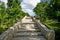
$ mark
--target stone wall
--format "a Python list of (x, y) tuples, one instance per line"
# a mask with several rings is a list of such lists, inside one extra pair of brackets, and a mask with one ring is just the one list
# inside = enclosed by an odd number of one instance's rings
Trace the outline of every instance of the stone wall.
[[(54, 30), (51, 30), (49, 29), (38, 20), (37, 21), (34, 17), (33, 20), (34, 21), (35, 21), (37, 25), (37, 27), (39, 27), (42, 33), (45, 37), (47, 40), (55, 40), (55, 34)], [(21, 22), (17, 22), (13, 27), (11, 27), (6, 31), (2, 34), (0, 36), (0, 40), (11, 40), (15, 34), (15, 31), (16, 33), (21, 25)]]
[(55, 34), (54, 30), (51, 30), (49, 29), (38, 20), (37, 21), (34, 17), (33, 19), (36, 23), (40, 29), (42, 33), (45, 37), (47, 40), (55, 40)]
[(6, 31), (0, 35), (0, 40), (12, 40), (12, 39), (14, 35), (13, 35), (17, 30), (18, 32), (19, 25), (20, 27), (20, 22), (16, 23), (13, 27), (11, 27)]

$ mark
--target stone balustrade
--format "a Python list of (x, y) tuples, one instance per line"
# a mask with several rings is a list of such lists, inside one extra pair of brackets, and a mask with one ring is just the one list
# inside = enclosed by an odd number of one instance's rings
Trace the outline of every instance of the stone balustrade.
[[(47, 40), (55, 40), (55, 34), (54, 30), (51, 30), (49, 29), (38, 20), (37, 21), (34, 17), (33, 20), (34, 21), (35, 21), (37, 25), (37, 27), (39, 27), (42, 33)], [(11, 27), (6, 31), (0, 35), (0, 40), (12, 40), (13, 36), (14, 38), (15, 32), (17, 32), (20, 26), (22, 26), (21, 22), (17, 22), (13, 27)]]
[(6, 31), (0, 35), (0, 40), (11, 40), (13, 37), (14, 31), (15, 33), (18, 29), (20, 25), (20, 22), (16, 23), (13, 27), (11, 27)]
[(40, 29), (42, 33), (45, 37), (47, 40), (55, 40), (55, 34), (54, 30), (51, 30), (49, 29), (38, 20), (37, 21), (34, 17), (33, 19), (36, 23)]
[(12, 33), (13, 33), (11, 29), (8, 29), (8, 30), (4, 32), (4, 33), (0, 35), (0, 40), (11, 40), (12, 36), (13, 37)]

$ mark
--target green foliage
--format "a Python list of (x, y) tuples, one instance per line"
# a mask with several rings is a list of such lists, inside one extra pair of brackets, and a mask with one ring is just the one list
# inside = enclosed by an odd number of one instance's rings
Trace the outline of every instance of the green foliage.
[(6, 9), (4, 4), (3, 2), (1, 6), (0, 4), (0, 34), (7, 29), (12, 26), (19, 20), (21, 20), (25, 15), (29, 15), (26, 13), (22, 12), (20, 4), (20, 1), (18, 0), (8, 0), (7, 6), (8, 6)]
[(42, 20), (45, 20), (46, 18), (46, 7), (48, 6), (48, 2), (46, 1), (47, 2), (42, 2), (38, 3), (37, 7), (35, 7), (34, 11), (38, 14), (36, 15), (40, 17), (38, 18), (42, 18)]
[(60, 5), (60, 1), (58, 0), (52, 0), (48, 6), (47, 6), (46, 10), (48, 18), (55, 19), (59, 21), (60, 19), (59, 20), (60, 14), (60, 8), (59, 10)]
[(55, 39), (58, 40), (60, 39), (60, 33), (59, 35), (60, 31), (60, 8), (59, 10), (60, 6), (60, 0), (51, 0), (51, 2), (50, 3), (44, 2), (40, 2), (36, 7), (34, 10), (37, 14), (37, 17), (35, 17), (39, 19), (50, 29), (55, 30), (55, 35), (56, 35)]

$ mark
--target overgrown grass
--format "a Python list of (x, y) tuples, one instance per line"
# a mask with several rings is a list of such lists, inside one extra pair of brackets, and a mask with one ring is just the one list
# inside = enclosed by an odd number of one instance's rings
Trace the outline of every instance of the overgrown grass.
[(0, 28), (0, 34), (1, 34), (6, 30), (8, 29), (4, 29)]
[(43, 24), (47, 26), (47, 28), (48, 28), (55, 31), (55, 40), (60, 40), (60, 22), (56, 21), (58, 20), (49, 19), (47, 18), (43, 20), (41, 16), (41, 18), (37, 17), (34, 17), (39, 20), (40, 18), (40, 20)]
[(60, 22), (57, 22), (53, 20), (48, 20), (44, 21), (45, 25), (50, 29), (55, 30), (55, 40), (60, 40)]
[(0, 34), (1, 34), (6, 30), (9, 28), (5, 25), (0, 25)]

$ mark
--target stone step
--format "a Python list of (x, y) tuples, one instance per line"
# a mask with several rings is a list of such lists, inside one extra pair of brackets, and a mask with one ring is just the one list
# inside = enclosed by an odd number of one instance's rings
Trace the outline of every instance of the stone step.
[(29, 36), (43, 36), (42, 33), (38, 32), (39, 33), (34, 32), (30, 32), (26, 33), (28, 32), (23, 33), (21, 32), (22, 33), (17, 33), (13, 36), (17, 37), (26, 36), (26, 37)]
[(39, 29), (39, 27), (31, 27), (34, 29)]
[(21, 35), (14, 35), (14, 37), (38, 37), (43, 35), (38, 34), (40, 35), (23, 35), (19, 34)]
[(40, 32), (21, 32), (19, 33), (14, 34), (16, 35), (42, 35), (42, 33)]
[[(31, 27), (31, 29), (39, 29), (39, 27), (35, 26), (37, 27)], [(26, 29), (26, 27), (21, 27), (18, 29)]]
[(39, 30), (32, 30), (34, 31), (28, 30), (19, 30), (15, 32), (18, 32), (16, 33), (25, 32), (42, 32)]
[(24, 30), (19, 30), (21, 31), (17, 31), (17, 33), (19, 33), (23, 32), (21, 33), (28, 32), (26, 33), (31, 32), (35, 32), (38, 33), (36, 32), (42, 32), (38, 30), (38, 31), (37, 30), (33, 31), (27, 30), (28, 31)]
[(26, 19), (31, 19), (31, 17), (27, 17)]
[(47, 40), (42, 36), (38, 36), (40, 37), (20, 37), (14, 38), (11, 40)]
[(22, 22), (22, 24), (34, 24), (36, 23), (32, 21), (30, 22)]
[(34, 26), (37, 26), (36, 22), (35, 24), (34, 22)]
[(39, 30), (41, 29), (30, 28), (31, 29), (23, 28), (18, 29), (21, 30), (29, 30), (32, 31)]
[(16, 31), (19, 32), (42, 32), (38, 29), (39, 30), (25, 30), (21, 29), (21, 30)]
[(41, 30), (37, 27), (31, 27), (30, 29), (24, 28), (19, 28), (19, 30), (30, 30), (32, 31), (37, 30)]

